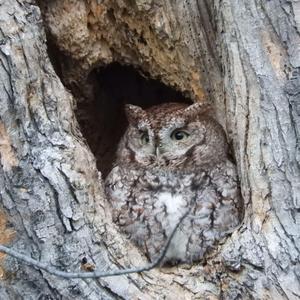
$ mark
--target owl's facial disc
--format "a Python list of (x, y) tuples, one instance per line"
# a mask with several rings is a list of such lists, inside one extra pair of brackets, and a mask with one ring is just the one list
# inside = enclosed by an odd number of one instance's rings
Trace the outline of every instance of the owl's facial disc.
[(199, 125), (199, 122), (191, 122), (185, 125), (183, 121), (181, 122), (177, 122), (166, 128), (166, 127), (162, 128), (159, 134), (160, 145), (159, 150), (159, 154), (165, 158), (163, 159), (169, 159), (174, 160), (179, 159), (180, 161), (184, 157), (186, 158), (187, 153), (194, 147), (200, 147), (204, 140), (205, 132), (205, 128)]
[(155, 160), (155, 148), (154, 143), (153, 132), (144, 124), (141, 126), (130, 126), (128, 133), (128, 140), (127, 145), (130, 150), (133, 155), (134, 153), (134, 158), (139, 164), (147, 166), (152, 164)]
[(185, 153), (190, 147), (191, 144), (193, 144), (192, 137), (193, 133), (186, 127), (179, 127), (177, 128), (172, 128), (162, 135), (159, 149), (160, 154), (165, 154), (169, 152), (170, 152), (171, 155), (181, 155)]
[(131, 149), (136, 161), (143, 165), (148, 165), (157, 164), (160, 166), (164, 165), (164, 162), (171, 161), (177, 165), (183, 162), (191, 155), (190, 151), (197, 147), (197, 151), (203, 141), (206, 133), (205, 126), (201, 125), (198, 118), (196, 117), (202, 105), (198, 103), (190, 106), (179, 109), (176, 114), (170, 111), (170, 114), (165, 114), (165, 112), (157, 110), (149, 111), (144, 110), (140, 107), (132, 105), (126, 105), (125, 110), (129, 122), (128, 141), (127, 146)]

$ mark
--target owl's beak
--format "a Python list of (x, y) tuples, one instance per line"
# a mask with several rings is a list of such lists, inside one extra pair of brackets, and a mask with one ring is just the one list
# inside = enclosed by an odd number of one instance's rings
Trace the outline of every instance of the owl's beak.
[(155, 150), (155, 153), (157, 157), (160, 155), (160, 146), (157, 146)]

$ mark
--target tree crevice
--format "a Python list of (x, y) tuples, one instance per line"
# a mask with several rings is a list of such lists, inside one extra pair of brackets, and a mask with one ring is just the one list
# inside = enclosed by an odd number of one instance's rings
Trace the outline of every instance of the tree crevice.
[[(2, 96), (0, 110), (0, 188), (0, 220), (11, 223), (16, 234), (14, 238), (0, 243), (9, 243), (13, 248), (63, 269), (74, 271), (79, 268), (82, 256), (87, 251), (97, 269), (106, 270), (123, 266), (143, 266), (147, 259), (112, 224), (111, 211), (103, 190), (103, 180), (113, 162), (115, 148), (126, 124), (122, 108), (125, 102), (147, 107), (153, 104), (174, 101), (188, 102), (207, 101), (213, 105), (217, 119), (226, 130), (238, 168), (240, 183), (245, 202), (245, 216), (242, 224), (228, 239), (216, 246), (205, 263), (152, 270), (148, 273), (93, 280), (62, 280), (44, 272), (37, 271), (7, 256), (0, 260), (0, 272), (13, 275), (7, 279), (0, 278), (0, 299), (12, 298), (51, 297), (55, 299), (71, 299), (75, 297), (90, 299), (154, 299), (158, 297), (169, 299), (180, 298), (195, 299), (293, 299), (300, 296), (298, 271), (300, 242), (299, 215), (299, 182), (300, 175), (299, 132), (300, 116), (298, 103), (300, 72), (299, 48), (300, 40), (297, 4), (278, 0), (262, 3), (243, 0), (184, 1), (127, 1), (65, 0), (39, 1), (39, 8), (31, 1), (25, 3), (15, 0), (8, 0), (1, 3), (0, 22), (1, 39), (0, 46), (0, 92)], [(123, 120), (113, 128), (107, 129), (112, 120)]]

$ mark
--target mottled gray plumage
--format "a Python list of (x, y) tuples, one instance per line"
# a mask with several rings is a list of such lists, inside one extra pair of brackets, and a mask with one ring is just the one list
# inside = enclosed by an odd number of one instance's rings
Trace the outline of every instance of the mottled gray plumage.
[(212, 118), (207, 114), (208, 106), (200, 103), (190, 105), (179, 103), (167, 103), (144, 110), (137, 106), (127, 105), (126, 110), (129, 125), (119, 145), (115, 165), (106, 179), (106, 189), (113, 211), (113, 220), (143, 251), (151, 261), (158, 256), (165, 244), (172, 230), (186, 211), (190, 211), (178, 229), (173, 239), (166, 255), (165, 262), (190, 262), (201, 259), (207, 250), (239, 224), (241, 217), (241, 197), (237, 180), (236, 168), (229, 158), (226, 138), (222, 127)]

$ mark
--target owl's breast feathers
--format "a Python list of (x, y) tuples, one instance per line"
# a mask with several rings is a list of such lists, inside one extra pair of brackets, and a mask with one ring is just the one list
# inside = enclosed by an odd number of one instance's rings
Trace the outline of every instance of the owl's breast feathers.
[(115, 166), (106, 179), (106, 191), (113, 210), (113, 219), (120, 227), (144, 252), (151, 261), (159, 255), (169, 235), (182, 216), (189, 210), (190, 212), (178, 229), (172, 241), (166, 256), (166, 261), (182, 261), (189, 262), (201, 259), (207, 250), (218, 240), (234, 229), (240, 222), (240, 206), (241, 198), (235, 168), (231, 162), (227, 161), (210, 170), (199, 170), (193, 173), (178, 171), (159, 170), (159, 169), (132, 168), (128, 166)]

